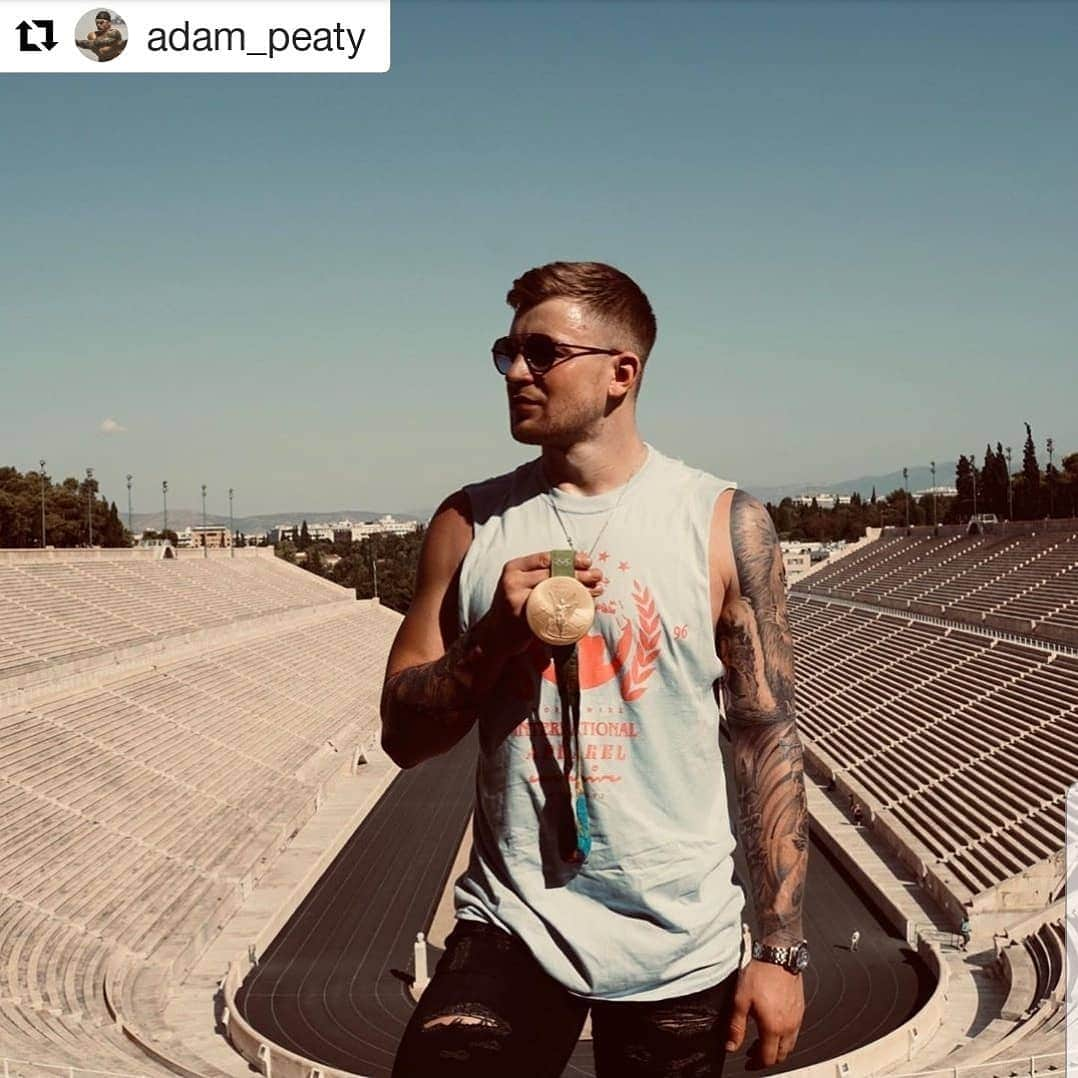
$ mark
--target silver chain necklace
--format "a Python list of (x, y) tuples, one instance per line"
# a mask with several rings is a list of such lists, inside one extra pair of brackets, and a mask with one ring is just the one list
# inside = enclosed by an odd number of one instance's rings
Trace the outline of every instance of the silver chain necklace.
[[(620, 505), (629, 487), (649, 457), (645, 456), (644, 460), (626, 481), (613, 506), (608, 513), (587, 555), (592, 558), (607, 527)], [(554, 498), (552, 489), (548, 481), (547, 486), (547, 498), (565, 535), (569, 548), (575, 551), (578, 549), (567, 527)]]

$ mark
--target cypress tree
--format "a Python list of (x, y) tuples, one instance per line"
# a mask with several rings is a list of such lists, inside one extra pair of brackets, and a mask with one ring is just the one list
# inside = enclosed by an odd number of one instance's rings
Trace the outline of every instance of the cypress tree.
[(1032, 519), (1040, 515), (1040, 489), (1041, 475), (1030, 425), (1027, 421), (1025, 425), (1027, 434), (1023, 452), (1024, 514), (1025, 519)]

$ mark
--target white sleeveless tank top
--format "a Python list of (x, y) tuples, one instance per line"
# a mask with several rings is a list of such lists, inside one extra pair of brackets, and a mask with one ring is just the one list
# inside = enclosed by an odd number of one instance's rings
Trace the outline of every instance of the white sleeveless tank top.
[(724, 671), (715, 649), (710, 601), (709, 536), (714, 504), (721, 491), (736, 486), (648, 448), (646, 462), (625, 486), (591, 498), (548, 489), (538, 458), (506, 474), (465, 488), (473, 509), (474, 537), (461, 568), (459, 616), (465, 630), (487, 613), (505, 561), (539, 551), (569, 546), (551, 503), (555, 501), (577, 550), (589, 550), (603, 529), (592, 563), (603, 569), (606, 583), (592, 628), (579, 644), (581, 760), (591, 822), (592, 849), (584, 865), (566, 864), (560, 851), (566, 826), (572, 835), (572, 809), (564, 776), (560, 703), (548, 648), (540, 644), (512, 661), (479, 715), (479, 750), (470, 862), (455, 884), (456, 915), (497, 925), (524, 941), (545, 971), (577, 996), (594, 999), (652, 1001), (684, 995), (716, 985), (739, 966), (744, 895), (733, 873), (734, 838), (728, 813), (714, 684)]

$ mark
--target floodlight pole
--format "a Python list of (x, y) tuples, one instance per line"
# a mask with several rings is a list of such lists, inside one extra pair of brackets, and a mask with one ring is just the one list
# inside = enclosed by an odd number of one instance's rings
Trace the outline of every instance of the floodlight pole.
[(41, 486), (41, 532), (42, 538), (41, 543), (43, 551), (46, 546), (46, 516), (45, 473), (46, 461), (40, 458), (39, 462)]
[(372, 532), (370, 537), (371, 545), (371, 555), (373, 576), (374, 598), (378, 599), (379, 595), (378, 586), (377, 559), (375, 549), (375, 543), (376, 533)]
[(975, 459), (975, 454), (971, 454), (970, 461), (971, 476), (973, 488), (973, 516), (977, 517), (977, 481)]
[(133, 536), (132, 492), (132, 482), (133, 476), (127, 473), (126, 480), (128, 499), (128, 531)]
[(204, 482), (201, 486), (202, 508), (202, 521), (203, 525), (202, 542), (204, 554), (204, 558), (208, 558), (207, 524), (206, 519), (206, 485)]
[(88, 516), (89, 546), (93, 548), (93, 490), (92, 486), (93, 474), (93, 468), (87, 468), (86, 472), (88, 492)]
[(1049, 516), (1054, 517), (1054, 467), (1053, 462), (1054, 442), (1053, 438), (1049, 437), (1046, 444), (1049, 461), (1049, 466), (1047, 472), (1049, 495)]
[(168, 484), (167, 480), (162, 482), (163, 506), (163, 517), (162, 538), (168, 541), (164, 534), (168, 529), (167, 500)]
[(937, 527), (936, 476), (936, 463), (933, 459), (930, 463), (932, 479), (932, 495), (933, 517), (933, 528)]
[(910, 510), (908, 484), (908, 467), (903, 467), (902, 471), (904, 483), (906, 528), (909, 529), (910, 523)]
[(229, 504), (229, 535), (230, 557), (234, 557), (235, 543), (235, 536), (233, 518), (233, 500), (234, 490), (230, 487), (228, 490)]

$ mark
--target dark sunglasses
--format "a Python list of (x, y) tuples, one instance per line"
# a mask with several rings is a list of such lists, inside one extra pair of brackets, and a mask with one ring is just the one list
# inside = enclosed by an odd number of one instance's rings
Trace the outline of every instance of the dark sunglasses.
[(517, 355), (522, 355), (529, 370), (533, 375), (544, 374), (561, 362), (581, 356), (594, 354), (618, 355), (623, 349), (606, 349), (557, 341), (544, 333), (529, 333), (523, 335), (501, 337), (494, 342), (492, 349), (493, 362), (500, 375), (506, 375), (515, 361)]

